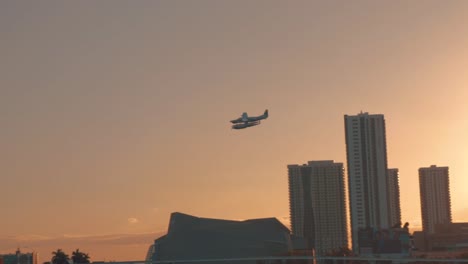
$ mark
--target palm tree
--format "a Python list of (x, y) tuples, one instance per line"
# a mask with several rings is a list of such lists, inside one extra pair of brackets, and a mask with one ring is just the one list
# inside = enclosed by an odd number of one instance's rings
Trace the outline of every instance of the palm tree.
[(59, 249), (56, 251), (52, 252), (53, 258), (52, 256), (51, 263), (54, 264), (68, 264), (70, 263), (70, 259), (68, 255), (61, 250), (63, 249)]
[(73, 263), (78, 264), (86, 264), (90, 263), (90, 258), (88, 254), (86, 253), (80, 252), (79, 249), (75, 249), (77, 250), (72, 252), (72, 257)]

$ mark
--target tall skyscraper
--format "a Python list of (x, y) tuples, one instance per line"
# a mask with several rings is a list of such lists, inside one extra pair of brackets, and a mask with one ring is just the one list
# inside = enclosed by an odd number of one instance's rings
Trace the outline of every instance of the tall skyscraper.
[(449, 171), (448, 167), (438, 167), (434, 165), (427, 168), (420, 168), (419, 173), (420, 195), (422, 216), (423, 232), (431, 234), (434, 233), (436, 224), (442, 224), (451, 223), (452, 220), (451, 215), (451, 206), (449, 186)]
[(386, 140), (385, 123), (384, 116), (380, 114), (371, 115), (361, 112), (360, 114), (353, 116), (344, 115), (345, 125), (346, 148), (348, 171), (348, 183), (352, 234), (353, 244), (353, 250), (358, 253), (358, 232), (360, 228), (388, 228), (390, 225), (390, 214), (387, 175), (387, 161)]
[(393, 226), (397, 224), (401, 224), (401, 211), (400, 202), (399, 179), (399, 173), (398, 169), (394, 168), (387, 170), (389, 198), (390, 218), (390, 225)]
[(321, 255), (334, 249), (348, 246), (347, 231), (344, 173), (343, 163), (336, 163), (332, 161), (310, 161), (306, 165), (288, 165), (289, 191), (290, 210), (291, 226), (293, 235), (305, 238), (308, 243), (309, 248), (314, 248), (317, 255)]

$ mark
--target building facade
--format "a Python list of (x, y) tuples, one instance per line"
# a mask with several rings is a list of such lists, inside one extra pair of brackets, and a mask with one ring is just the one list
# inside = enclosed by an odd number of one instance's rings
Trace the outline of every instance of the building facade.
[(421, 231), (414, 233), (415, 242), (415, 246), (420, 250), (425, 251), (466, 251), (468, 248), (468, 222), (461, 222), (457, 223), (453, 223), (437, 224), (434, 227), (434, 233), (430, 234), (425, 233)]
[(362, 229), (359, 230), (359, 255), (366, 257), (380, 256), (387, 257), (408, 257), (410, 254), (411, 242), (408, 228), (394, 227), (395, 228), (381, 229), (376, 229), (372, 228)]
[(288, 165), (289, 196), (290, 206), (290, 214), (292, 235), (305, 238), (309, 248), (314, 248), (316, 255), (322, 255), (333, 250), (343, 247), (348, 247), (346, 212), (346, 202), (343, 164), (330, 161), (310, 161), (306, 165)]
[(36, 252), (28, 253), (24, 253), (19, 250), (21, 249), (19, 249), (13, 254), (6, 254), (0, 255), (1, 261), (4, 264), (37, 264), (38, 262), (37, 258), (37, 254)]
[[(149, 248), (146, 259), (148, 261), (185, 261), (189, 262), (195, 260), (199, 263), (213, 263), (212, 259), (241, 258), (258, 258), (274, 256), (285, 256), (294, 250), (289, 229), (275, 218), (252, 219), (241, 221), (197, 217), (177, 212), (171, 214), (168, 231), (166, 235), (164, 235), (155, 240), (153, 245)], [(256, 260), (241, 262), (248, 264), (255, 264)]]
[(398, 169), (394, 168), (387, 170), (388, 176), (387, 174), (388, 180), (388, 186), (390, 217), (390, 225), (393, 226), (400, 226), (401, 224), (401, 211), (400, 200), (399, 177), (399, 173)]
[(433, 234), (435, 231), (435, 226), (438, 224), (447, 224), (452, 222), (451, 211), (451, 204), (449, 186), (449, 167), (438, 167), (435, 165), (425, 168), (420, 168), (419, 173), (420, 195), (423, 232), (427, 234)]
[(348, 182), (351, 224), (351, 231), (353, 242), (353, 250), (358, 252), (358, 233), (360, 229), (369, 228), (389, 228), (391, 222), (390, 215), (387, 173), (386, 129), (384, 116), (380, 114), (371, 115), (367, 113), (361, 113), (354, 116), (344, 115), (345, 126), (346, 148), (348, 172)]

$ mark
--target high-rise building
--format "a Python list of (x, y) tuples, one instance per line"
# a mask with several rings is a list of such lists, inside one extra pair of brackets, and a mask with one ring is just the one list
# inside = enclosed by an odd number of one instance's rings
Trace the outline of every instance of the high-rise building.
[(394, 168), (387, 170), (389, 198), (390, 218), (390, 225), (393, 226), (397, 225), (401, 225), (401, 211), (400, 202), (399, 179), (399, 173), (398, 169)]
[(435, 164), (427, 168), (420, 168), (419, 171), (420, 196), (422, 217), (423, 232), (430, 234), (435, 233), (435, 224), (446, 224), (451, 223), (451, 206), (449, 186), (449, 167), (437, 167)]
[(38, 263), (37, 256), (37, 252), (27, 253), (22, 253), (18, 247), (16, 253), (12, 254), (6, 254), (0, 255), (0, 259), (1, 259), (0, 263), (7, 264), (36, 264)]
[(315, 253), (319, 255), (326, 253), (334, 249), (348, 246), (346, 212), (346, 202), (343, 163), (336, 163), (332, 161), (310, 161), (306, 165), (288, 165), (290, 213), (292, 234), (296, 236), (305, 238), (309, 248), (315, 249)]
[(386, 228), (390, 227), (390, 214), (387, 175), (387, 161), (385, 120), (383, 115), (379, 114), (369, 115), (371, 114), (361, 112), (360, 114), (353, 116), (344, 115), (346, 142), (346, 148), (348, 172), (348, 182), (352, 236), (353, 242), (353, 250), (358, 251), (358, 235), (359, 229), (370, 228)]

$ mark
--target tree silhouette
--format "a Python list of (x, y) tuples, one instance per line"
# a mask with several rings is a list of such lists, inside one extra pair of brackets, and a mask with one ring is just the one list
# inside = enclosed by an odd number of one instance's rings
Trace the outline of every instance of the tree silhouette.
[(63, 252), (62, 249), (58, 249), (57, 251), (52, 252), (53, 258), (52, 256), (51, 263), (54, 264), (68, 264), (70, 263), (70, 259), (68, 255)]
[(409, 223), (407, 222), (405, 223), (403, 228), (408, 230), (409, 228)]
[(72, 257), (73, 263), (78, 264), (85, 264), (90, 263), (90, 258), (88, 254), (86, 253), (80, 252), (79, 249), (75, 249), (77, 250), (72, 252)]

